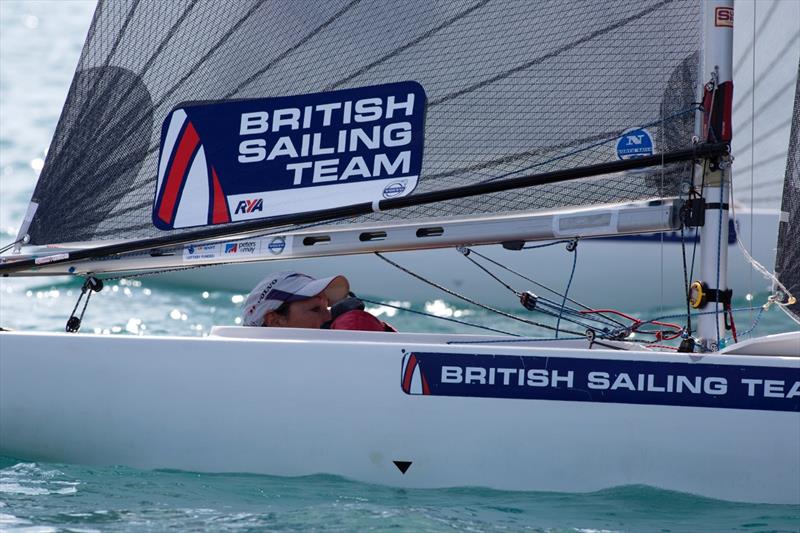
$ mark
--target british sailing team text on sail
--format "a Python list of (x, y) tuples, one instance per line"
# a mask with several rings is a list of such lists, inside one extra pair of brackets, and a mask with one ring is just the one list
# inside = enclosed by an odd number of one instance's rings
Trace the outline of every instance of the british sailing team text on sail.
[[(496, 367), (466, 366), (441, 366), (441, 384), (496, 385), (512, 386), (585, 388), (593, 390), (628, 390), (636, 392), (647, 392), (684, 393), (714, 395), (723, 395), (728, 393), (728, 378), (712, 376), (660, 375), (648, 373), (631, 374), (623, 372), (613, 375), (608, 372), (592, 371), (587, 373), (581, 383), (576, 383), (575, 372), (571, 370), (561, 373), (557, 370)], [(790, 382), (779, 380), (741, 378), (740, 383), (747, 388), (748, 397), (781, 398), (800, 397), (800, 381)]]
[[(414, 108), (414, 93), (409, 93), (405, 100), (398, 100), (392, 95), (385, 98), (375, 97), (318, 104), (314, 106), (294, 107), (273, 110), (271, 118), (268, 111), (245, 112), (241, 114), (239, 135), (243, 136), (314, 129), (334, 125), (364, 124), (385, 119), (390, 120), (412, 115)], [(325, 135), (321, 132), (302, 134), (299, 145), (288, 135), (280, 137), (269, 145), (267, 138), (249, 138), (240, 142), (238, 161), (242, 163), (252, 163), (286, 157), (293, 159), (315, 156), (356, 152), (360, 148), (375, 150), (384, 147), (398, 147), (408, 145), (412, 138), (412, 125), (408, 120), (364, 128), (341, 129), (333, 135)], [(400, 151), (393, 160), (387, 154), (375, 153), (371, 166), (362, 155), (353, 156), (345, 165), (339, 158), (287, 163), (286, 170), (294, 172), (293, 185), (301, 185), (308, 174), (312, 183), (321, 183), (348, 179), (354, 177), (370, 177), (381, 174), (409, 173), (411, 150)]]

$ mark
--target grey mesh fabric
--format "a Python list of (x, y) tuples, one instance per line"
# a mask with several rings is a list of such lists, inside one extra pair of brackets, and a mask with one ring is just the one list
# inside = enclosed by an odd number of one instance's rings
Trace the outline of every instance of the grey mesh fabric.
[[(782, 216), (779, 224), (778, 243), (775, 269), (778, 278), (781, 282), (795, 297), (800, 298), (800, 63), (798, 69), (798, 77), (795, 96), (785, 178), (781, 208)], [(800, 301), (787, 308), (800, 320)]]
[[(155, 228), (151, 220), (162, 122), (172, 109), (186, 102), (275, 97), (409, 80), (420, 82), (428, 95), (422, 175), (416, 193), (492, 180), (616, 160), (615, 143), (622, 131), (646, 125), (654, 138), (656, 152), (688, 147), (693, 131), (700, 25), (698, 0), (595, 0), (569, 1), (437, 0), (330, 0), (323, 2), (244, 0), (100, 0), (33, 199), (40, 205), (30, 229), (32, 244), (145, 238), (170, 234)], [(689, 168), (689, 163), (440, 203), (372, 215), (345, 222), (382, 221), (522, 211), (540, 208), (673, 196)]]

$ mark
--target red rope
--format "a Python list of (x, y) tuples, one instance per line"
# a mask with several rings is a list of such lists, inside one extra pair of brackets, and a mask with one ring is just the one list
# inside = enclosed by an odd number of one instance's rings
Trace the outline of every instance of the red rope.
[[(581, 314), (614, 314), (620, 316), (633, 322), (631, 329), (632, 332), (638, 332), (644, 334), (654, 335), (658, 341), (665, 340), (673, 340), (678, 338), (682, 331), (682, 327), (678, 324), (655, 321), (650, 321), (644, 322), (632, 316), (617, 310), (611, 309), (593, 309), (580, 311)], [(661, 330), (653, 331), (639, 330), (639, 327), (646, 324), (651, 324), (668, 328), (674, 330), (671, 332)]]

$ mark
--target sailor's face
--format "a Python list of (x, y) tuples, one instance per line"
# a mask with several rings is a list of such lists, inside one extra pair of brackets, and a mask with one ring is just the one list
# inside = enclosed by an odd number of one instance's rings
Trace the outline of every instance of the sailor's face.
[(281, 327), (308, 328), (316, 329), (320, 328), (323, 323), (331, 319), (328, 299), (324, 294), (320, 294), (314, 297), (289, 304), (289, 308), (288, 312), (285, 316), (277, 315), (275, 318), (275, 326)]

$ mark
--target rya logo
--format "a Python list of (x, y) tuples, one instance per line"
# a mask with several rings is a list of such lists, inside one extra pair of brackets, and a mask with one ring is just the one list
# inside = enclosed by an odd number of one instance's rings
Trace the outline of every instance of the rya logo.
[(238, 203), (234, 214), (251, 213), (263, 210), (263, 200), (259, 198), (260, 199), (247, 200), (243, 200)]

